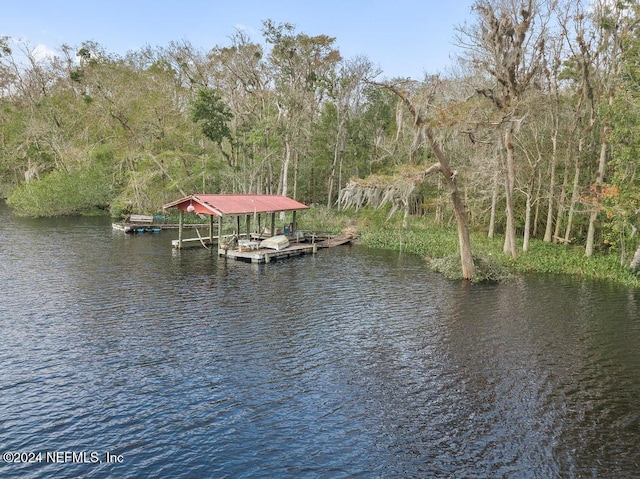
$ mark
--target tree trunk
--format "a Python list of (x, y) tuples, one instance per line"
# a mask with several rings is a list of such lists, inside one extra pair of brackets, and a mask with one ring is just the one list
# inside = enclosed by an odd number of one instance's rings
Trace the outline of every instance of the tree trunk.
[[(595, 235), (595, 224), (598, 214), (598, 210), (596, 202), (594, 200), (594, 205), (590, 217), (585, 252), (586, 256), (588, 257), (592, 256), (594, 247)], [(602, 137), (598, 174), (595, 181), (596, 189), (596, 193), (603, 182), (606, 165), (607, 142), (606, 137), (607, 132), (604, 130)]]
[(640, 246), (639, 246), (635, 253), (630, 265), (631, 270), (635, 273), (639, 273), (640, 271)]
[(535, 212), (533, 220), (533, 224), (532, 235), (533, 237), (537, 237), (537, 229), (539, 224), (540, 212), (541, 199), (542, 179), (542, 173), (541, 169), (538, 169), (538, 178), (536, 192), (536, 199), (532, 202), (536, 205), (535, 208)]
[(580, 185), (579, 186), (580, 168), (577, 161), (574, 175), (574, 179), (572, 189), (572, 193), (569, 210), (567, 216), (567, 224), (564, 239), (566, 243), (570, 242), (571, 236), (573, 217), (575, 213), (575, 207), (577, 203), (579, 197), (579, 193)]
[(466, 209), (460, 197), (456, 180), (457, 173), (453, 171), (436, 141), (433, 135), (433, 132), (429, 126), (424, 124), (427, 139), (435, 155), (439, 162), (441, 171), (449, 188), (450, 195), (454, 210), (454, 214), (456, 219), (463, 276), (464, 279), (473, 279), (475, 276), (475, 266), (473, 260), (469, 230), (468, 226)]
[(331, 208), (332, 202), (333, 191), (335, 175), (336, 175), (336, 169), (338, 157), (338, 146), (336, 142), (336, 146), (334, 150), (334, 157), (328, 181), (327, 205), (327, 208)]
[(578, 143), (578, 154), (576, 158), (575, 165), (574, 179), (572, 189), (572, 193), (570, 205), (567, 217), (567, 224), (564, 239), (566, 243), (570, 242), (572, 225), (573, 218), (575, 211), (575, 206), (577, 203), (579, 196), (579, 187), (580, 189), (579, 181), (581, 169), (581, 161), (584, 141), (581, 137)]
[(504, 133), (504, 138), (506, 153), (506, 178), (505, 182), (506, 204), (506, 225), (504, 249), (505, 254), (510, 253), (513, 259), (517, 259), (518, 253), (517, 254), (515, 227), (514, 217), (513, 194), (515, 183), (515, 174), (514, 149), (512, 142), (513, 124), (511, 121)]
[(532, 199), (534, 182), (533, 175), (528, 187), (526, 194), (525, 224), (524, 228), (523, 241), (523, 251), (528, 253), (530, 244), (531, 228), (532, 205), (533, 203)]
[[(333, 195), (334, 186), (338, 161), (342, 162), (341, 158), (342, 154), (341, 154), (343, 147), (343, 142), (344, 120), (339, 120), (338, 130), (336, 136), (333, 159), (330, 175), (328, 180), (328, 184), (327, 207), (331, 208), (333, 201), (332, 199)], [(338, 191), (340, 186), (338, 185)]]
[(490, 218), (488, 234), (488, 238), (493, 239), (495, 230), (495, 224), (496, 212), (498, 196), (498, 187), (499, 189), (498, 175), (497, 170), (494, 176), (492, 196), (490, 212)]
[(291, 142), (286, 138), (284, 148), (285, 146), (284, 156), (281, 173), (281, 186), (278, 193), (286, 197), (288, 193), (288, 182), (287, 184), (288, 176), (288, 171), (291, 159)]
[(620, 234), (620, 239), (619, 243), (620, 251), (620, 266), (624, 266), (627, 260), (626, 240), (626, 236), (623, 230)]
[(531, 217), (532, 202), (531, 201), (531, 194), (528, 193), (526, 199), (526, 203), (525, 222), (523, 240), (523, 251), (528, 253), (529, 249), (530, 239)]
[(560, 237), (560, 233), (565, 212), (566, 204), (567, 186), (568, 188), (569, 169), (567, 164), (564, 170), (564, 175), (557, 207), (556, 222), (553, 236), (555, 242), (555, 239)]
[(553, 220), (554, 198), (554, 193), (556, 178), (557, 160), (557, 133), (558, 129), (557, 124), (557, 118), (554, 123), (555, 127), (552, 139), (552, 152), (550, 170), (551, 168), (548, 192), (548, 200), (547, 217), (544, 237), (543, 242), (551, 242), (553, 233)]
[(437, 186), (438, 198), (437, 200), (435, 214), (435, 223), (438, 225), (442, 225), (444, 218), (444, 207), (440, 199), (441, 192), (442, 188), (442, 178), (438, 175)]
[(292, 195), (291, 195), (293, 199), (297, 199), (298, 197), (298, 187), (299, 165), (299, 151), (297, 148), (294, 153), (294, 169), (293, 188)]
[(595, 208), (591, 211), (589, 221), (588, 230), (585, 249), (585, 255), (588, 257), (592, 256), (593, 252), (594, 245), (595, 231), (595, 222), (598, 216), (598, 212), (595, 206), (592, 207)]

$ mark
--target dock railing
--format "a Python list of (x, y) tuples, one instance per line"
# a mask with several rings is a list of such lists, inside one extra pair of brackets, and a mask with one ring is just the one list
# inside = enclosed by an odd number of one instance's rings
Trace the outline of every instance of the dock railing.
[(305, 230), (301, 229), (297, 232), (302, 232), (306, 240), (310, 239), (313, 244), (314, 242), (328, 240), (340, 235), (325, 231), (311, 230)]

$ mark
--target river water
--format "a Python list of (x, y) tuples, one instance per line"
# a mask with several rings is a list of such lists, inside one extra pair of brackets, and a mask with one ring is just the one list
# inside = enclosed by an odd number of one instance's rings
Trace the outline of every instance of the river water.
[(530, 276), (500, 285), (471, 285), (448, 281), (427, 270), (419, 258), (349, 245), (263, 266), (223, 260), (203, 248), (178, 252), (171, 249), (172, 232), (134, 236), (112, 231), (108, 218), (33, 220), (15, 218), (0, 204), (0, 453), (0, 478), (150, 477), (193, 478), (640, 478), (640, 292), (606, 284), (553, 276)]

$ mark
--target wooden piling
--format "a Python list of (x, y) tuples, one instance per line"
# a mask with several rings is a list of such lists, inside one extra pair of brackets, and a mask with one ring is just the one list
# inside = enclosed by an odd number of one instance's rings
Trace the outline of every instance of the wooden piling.
[(178, 243), (178, 249), (182, 248), (183, 229), (184, 219), (184, 212), (183, 210), (179, 210), (179, 222)]

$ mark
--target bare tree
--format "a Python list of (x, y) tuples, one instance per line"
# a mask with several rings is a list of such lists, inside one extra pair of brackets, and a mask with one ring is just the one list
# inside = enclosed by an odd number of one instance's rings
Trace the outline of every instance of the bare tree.
[[(364, 57), (359, 57), (342, 63), (338, 71), (328, 75), (328, 96), (335, 106), (337, 117), (337, 123), (333, 156), (328, 182), (327, 206), (331, 207), (333, 203), (334, 190), (340, 190), (342, 183), (341, 172), (347, 132), (347, 123), (352, 116), (358, 113), (357, 108), (361, 101), (363, 80), (375, 76), (376, 72), (369, 60)], [(337, 188), (334, 186), (338, 175)]]
[(490, 100), (496, 110), (498, 143), (505, 168), (506, 224), (504, 251), (517, 259), (513, 196), (516, 178), (515, 148), (513, 136), (519, 129), (527, 113), (521, 111), (520, 102), (524, 93), (529, 89), (541, 70), (548, 17), (548, 12), (543, 16), (534, 0), (477, 0), (472, 9), (479, 15), (476, 25), (459, 28), (458, 42), (466, 51), (463, 61), (468, 62), (473, 68), (491, 79), (491, 83), (479, 86), (476, 90), (478, 94)]
[(229, 180), (237, 184), (234, 189), (247, 193), (271, 191), (270, 173), (273, 169), (271, 161), (277, 156), (270, 146), (269, 136), (272, 121), (269, 114), (270, 103), (273, 96), (268, 87), (271, 77), (267, 67), (262, 46), (251, 41), (243, 31), (237, 31), (231, 38), (231, 47), (217, 47), (211, 50), (208, 56), (211, 81), (212, 85), (224, 95), (225, 101), (233, 113), (232, 128), (236, 141), (232, 146), (232, 165), (235, 170)]

